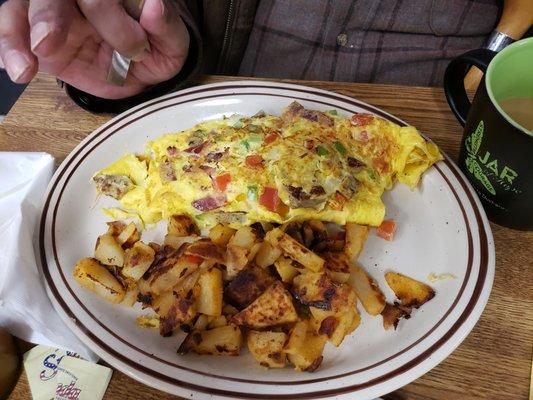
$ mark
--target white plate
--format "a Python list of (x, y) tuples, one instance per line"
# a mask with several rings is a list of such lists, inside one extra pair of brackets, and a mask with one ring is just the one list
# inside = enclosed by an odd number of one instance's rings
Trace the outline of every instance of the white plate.
[[(40, 246), (42, 270), (47, 283), (49, 296), (58, 312), (74, 333), (96, 353), (116, 368), (149, 385), (188, 398), (244, 398), (248, 399), (323, 398), (369, 399), (394, 390), (414, 380), (434, 367), (453, 351), (471, 330), (480, 316), (489, 296), (494, 274), (494, 247), (489, 224), (476, 195), (460, 171), (448, 158), (430, 169), (424, 176), (419, 188), (413, 192), (399, 183), (385, 197), (387, 216), (396, 220), (399, 228), (393, 242), (386, 242), (371, 234), (361, 258), (362, 262), (377, 280), (390, 301), (393, 297), (382, 276), (389, 268), (426, 282), (429, 273), (452, 273), (457, 279), (434, 282), (437, 297), (413, 313), (412, 319), (400, 322), (397, 331), (383, 331), (381, 317), (370, 317), (361, 309), (362, 325), (337, 348), (327, 345), (322, 366), (314, 373), (299, 373), (289, 369), (267, 370), (257, 365), (247, 353), (239, 357), (179, 356), (175, 353), (182, 337), (161, 338), (156, 331), (137, 328), (134, 316), (145, 314), (139, 309), (130, 309), (105, 302), (79, 286), (72, 278), (73, 267), (78, 259), (92, 254), (95, 238), (106, 230), (106, 217), (100, 212), (101, 206), (113, 204), (113, 199), (95, 199), (95, 191), (91, 181), (92, 174), (127, 152), (142, 151), (146, 142), (165, 133), (182, 130), (202, 121), (236, 113), (251, 115), (262, 109), (268, 113), (277, 114), (294, 99), (309, 107), (322, 110), (336, 109), (345, 116), (357, 112), (371, 112), (403, 125), (400, 120), (378, 109), (348, 97), (308, 87), (269, 82), (241, 81), (195, 87), (148, 102), (116, 117), (90, 135), (70, 154), (57, 171), (48, 189), (40, 227)], [(154, 230), (149, 235), (162, 239), (162, 232)]]

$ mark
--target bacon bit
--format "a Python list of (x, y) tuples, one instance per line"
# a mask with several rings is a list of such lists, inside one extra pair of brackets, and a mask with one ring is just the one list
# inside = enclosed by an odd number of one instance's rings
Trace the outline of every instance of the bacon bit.
[(174, 156), (178, 155), (178, 150), (177, 148), (173, 146), (169, 146), (167, 149), (167, 152), (169, 156)]
[(165, 161), (160, 164), (159, 169), (160, 175), (163, 181), (176, 181), (177, 179), (173, 164), (169, 161)]
[(357, 140), (362, 142), (364, 143), (368, 142), (370, 138), (369, 137), (368, 132), (364, 130), (359, 133)]
[(334, 125), (334, 123), (333, 118), (330, 117), (324, 113), (314, 110), (310, 110), (304, 109), (301, 115), (302, 118), (307, 119), (311, 121), (316, 122), (322, 125), (328, 126), (330, 127)]
[(382, 158), (377, 158), (373, 160), (373, 164), (374, 168), (378, 170), (381, 173), (385, 173), (389, 171), (389, 163), (385, 160)]
[(189, 153), (200, 154), (205, 147), (206, 147), (209, 142), (210, 141), (204, 141), (204, 142), (196, 146), (193, 146), (188, 148), (184, 150), (184, 152)]
[(212, 176), (216, 171), (217, 170), (213, 167), (205, 165), (202, 165), (198, 167), (198, 168), (203, 171), (210, 176)]
[(280, 203), (280, 199), (278, 195), (278, 191), (276, 188), (268, 187), (264, 187), (263, 191), (259, 198), (259, 203), (270, 211), (276, 212)]
[(186, 258), (189, 263), (194, 264), (200, 264), (203, 260), (203, 258), (199, 256), (190, 254), (191, 255), (186, 255)]
[(285, 108), (282, 114), (281, 119), (286, 123), (292, 122), (297, 116), (299, 116), (305, 119), (327, 126), (333, 126), (334, 122), (333, 118), (322, 112), (315, 110), (310, 110), (305, 108), (298, 102), (295, 101)]
[(376, 232), (377, 236), (378, 236), (388, 241), (392, 241), (396, 230), (396, 225), (395, 221), (391, 219), (392, 220), (387, 220), (383, 221), (381, 225), (377, 228)]
[(325, 195), (326, 193), (323, 187), (319, 185), (315, 186), (313, 186), (310, 193), (317, 196)]
[(355, 113), (351, 118), (351, 124), (354, 126), (362, 126), (370, 124), (373, 121), (374, 117), (372, 114), (359, 113)]
[(214, 189), (219, 192), (224, 192), (231, 181), (231, 174), (229, 173), (224, 173), (213, 178), (212, 182), (213, 184)]
[(277, 133), (271, 133), (264, 138), (264, 142), (265, 144), (269, 144), (277, 140), (281, 136)]
[(217, 162), (221, 159), (224, 154), (224, 152), (210, 152), (205, 156), (205, 160), (208, 162)]
[(285, 108), (283, 112), (281, 117), (282, 119), (285, 123), (290, 122), (297, 116), (302, 114), (305, 109), (301, 104), (296, 101), (293, 101), (290, 105)]
[(264, 161), (261, 155), (250, 155), (246, 157), (245, 162), (248, 167), (258, 169), (262, 169), (263, 167), (263, 163)]
[(361, 167), (365, 165), (364, 163), (357, 159), (353, 157), (348, 157), (347, 160), (348, 166), (355, 168)]
[(213, 196), (209, 196), (196, 200), (191, 203), (193, 207), (200, 211), (205, 212), (215, 209), (219, 208), (227, 203), (227, 199), (225, 195), (220, 194)]
[(304, 141), (304, 145), (306, 149), (311, 150), (313, 149), (315, 144), (314, 145), (314, 140), (310, 139), (308, 139)]

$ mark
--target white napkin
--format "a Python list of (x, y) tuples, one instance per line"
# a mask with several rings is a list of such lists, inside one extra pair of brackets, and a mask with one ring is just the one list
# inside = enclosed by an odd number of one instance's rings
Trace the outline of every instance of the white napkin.
[(13, 335), (29, 342), (61, 348), (78, 353), (86, 359), (95, 361), (99, 358), (81, 343), (59, 317), (47, 296), (36, 262), (33, 244), (37, 237), (42, 199), (53, 172), (53, 157), (45, 153), (0, 152), (0, 325)]

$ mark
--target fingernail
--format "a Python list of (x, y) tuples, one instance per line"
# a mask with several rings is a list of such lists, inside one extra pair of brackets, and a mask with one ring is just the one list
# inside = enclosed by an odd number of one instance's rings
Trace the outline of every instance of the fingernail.
[(165, 16), (166, 8), (165, 10), (165, 5), (163, 0), (159, 0), (161, 9), (161, 15), (164, 16)]
[(11, 51), (6, 54), (5, 59), (6, 69), (9, 75), (13, 81), (17, 81), (31, 66), (30, 62), (28, 60), (21, 52), (17, 51)]
[(35, 50), (48, 35), (52, 32), (52, 28), (50, 24), (46, 22), (38, 22), (31, 30), (31, 50)]
[(144, 47), (142, 51), (139, 54), (132, 58), (132, 60), (138, 62), (142, 61), (151, 55), (151, 48), (149, 42), (146, 42)]

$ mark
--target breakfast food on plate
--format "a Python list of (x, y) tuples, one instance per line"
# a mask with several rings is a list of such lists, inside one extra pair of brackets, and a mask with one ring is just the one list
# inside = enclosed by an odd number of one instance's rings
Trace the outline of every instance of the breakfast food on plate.
[(93, 257), (81, 259), (75, 266), (74, 277), (80, 285), (109, 301), (131, 306), (139, 302), (143, 309), (150, 309), (156, 314), (142, 316), (137, 319), (139, 326), (158, 329), (161, 336), (170, 336), (179, 331), (188, 333), (178, 349), (178, 354), (238, 355), (244, 343), (260, 365), (277, 369), (291, 364), (299, 371), (313, 371), (321, 365), (323, 348), (329, 342), (337, 347), (359, 326), (360, 318), (357, 306), (358, 300), (369, 315), (382, 315), (385, 329), (396, 328), (400, 319), (409, 317), (413, 308), (418, 308), (436, 295), (430, 286), (398, 273), (388, 271), (384, 277), (399, 301), (389, 304), (375, 281), (357, 262), (357, 257), (363, 248), (369, 228), (348, 223), (345, 228), (315, 220), (287, 223), (276, 227), (270, 223), (257, 223), (235, 229), (220, 223), (211, 228), (207, 236), (201, 236), (199, 229), (191, 217), (177, 214), (169, 219), (164, 244), (144, 243), (135, 224), (117, 221), (109, 222), (107, 232), (97, 238)]
[[(97, 238), (93, 257), (80, 259), (72, 273), (80, 285), (111, 302), (151, 309), (151, 314), (137, 318), (138, 326), (158, 329), (162, 336), (170, 336), (179, 331), (187, 333), (178, 350), (179, 354), (239, 355), (244, 343), (258, 363), (268, 368), (281, 368), (291, 364), (298, 371), (314, 371), (320, 366), (327, 341), (337, 347), (360, 325), (358, 301), (369, 315), (382, 316), (385, 329), (396, 328), (400, 320), (434, 297), (435, 293), (429, 286), (399, 273), (389, 272), (384, 277), (398, 300), (390, 304), (375, 280), (358, 262), (371, 226), (377, 227), (376, 235), (392, 241), (396, 227), (394, 220), (384, 220), (385, 207), (380, 197), (396, 180), (415, 188), (424, 171), (442, 157), (434, 143), (425, 141), (413, 127), (402, 127), (372, 115), (357, 114), (345, 119), (333, 111), (327, 113), (306, 109), (294, 101), (279, 117), (260, 113), (250, 117), (235, 116), (221, 120), (205, 122), (178, 134), (169, 134), (149, 143), (145, 154), (128, 154), (95, 174), (93, 179), (99, 193), (115, 198), (121, 205), (104, 211), (113, 218), (106, 232)], [(143, 243), (139, 226), (125, 219), (136, 219), (143, 225), (167, 220), (167, 232), (162, 243)]]
[(348, 221), (363, 225), (378, 226), (384, 221), (385, 209), (381, 196), (385, 189), (391, 188), (395, 180), (414, 188), (423, 172), (442, 157), (434, 144), (424, 139), (413, 126), (402, 127), (384, 119), (368, 114), (355, 114), (350, 118), (342, 117), (333, 111), (327, 113), (306, 109), (297, 102), (292, 102), (279, 117), (260, 113), (250, 117), (233, 116), (227, 119), (207, 121), (177, 134), (168, 134), (148, 143), (145, 154), (128, 154), (95, 174), (94, 181), (99, 192), (117, 199), (121, 206), (106, 211), (114, 219), (137, 216), (146, 224), (168, 219), (172, 215), (186, 214), (194, 217), (200, 227), (211, 227), (220, 221), (234, 227), (260, 222), (284, 223), (288, 221), (315, 219), (345, 225)]

